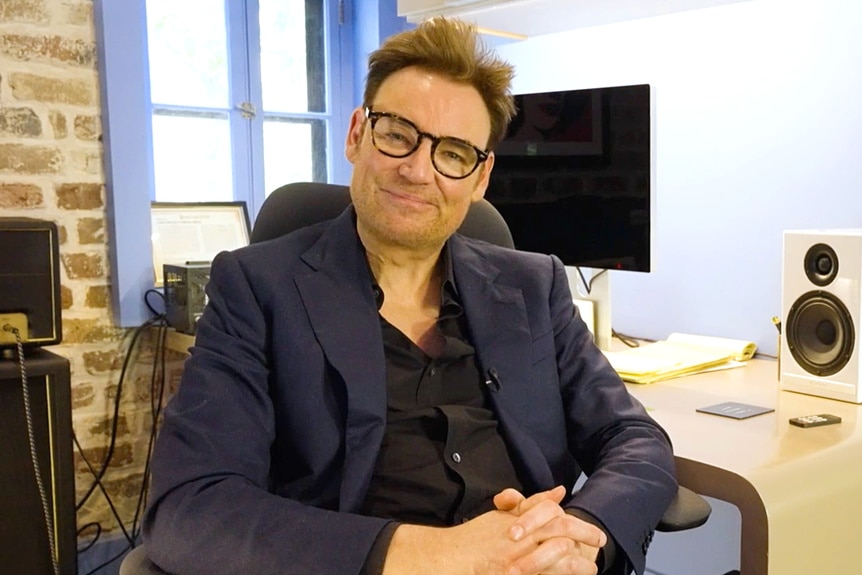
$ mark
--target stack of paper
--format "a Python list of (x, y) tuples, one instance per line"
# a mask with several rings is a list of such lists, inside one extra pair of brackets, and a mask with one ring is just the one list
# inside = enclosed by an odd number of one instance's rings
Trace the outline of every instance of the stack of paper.
[(621, 351), (604, 352), (611, 364), (624, 381), (645, 384), (719, 368), (740, 367), (755, 354), (756, 346), (753, 342), (733, 339), (674, 333), (665, 340), (647, 344)]

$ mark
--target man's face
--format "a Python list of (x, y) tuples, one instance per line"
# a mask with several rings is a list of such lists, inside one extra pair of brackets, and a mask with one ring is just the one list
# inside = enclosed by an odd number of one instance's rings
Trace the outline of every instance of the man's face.
[[(469, 176), (463, 179), (453, 179), (440, 174), (432, 164), (430, 139), (423, 138), (417, 150), (404, 158), (389, 157), (376, 149), (371, 136), (371, 124), (360, 107), (352, 114), (346, 144), (346, 157), (354, 166), (351, 184), (351, 197), (356, 210), (358, 231), (367, 248), (370, 242), (379, 245), (417, 250), (437, 250), (461, 224), (471, 203), (483, 197), (493, 163), (493, 154)], [(406, 68), (393, 74), (382, 83), (372, 105), (373, 111), (394, 114), (412, 123), (421, 131), (440, 137), (454, 137), (471, 143), (479, 149), (485, 149), (490, 132), (490, 117), (481, 96), (473, 87), (453, 82), (438, 74), (415, 68)]]

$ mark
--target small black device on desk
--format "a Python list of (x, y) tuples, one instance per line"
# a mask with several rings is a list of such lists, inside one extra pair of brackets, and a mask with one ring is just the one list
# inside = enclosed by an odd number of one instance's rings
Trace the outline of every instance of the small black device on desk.
[(842, 422), (841, 417), (830, 414), (817, 414), (790, 418), (788, 422), (792, 425), (805, 428), (814, 427), (833, 424)]
[(165, 313), (169, 325), (179, 332), (194, 335), (196, 331), (196, 324), (206, 305), (207, 301), (205, 290), (206, 285), (209, 280), (210, 262), (190, 262), (183, 265), (164, 264), (164, 276)]

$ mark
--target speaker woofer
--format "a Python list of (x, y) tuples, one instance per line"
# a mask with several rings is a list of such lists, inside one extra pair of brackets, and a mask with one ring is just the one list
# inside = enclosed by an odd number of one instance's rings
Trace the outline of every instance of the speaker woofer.
[(837, 277), (839, 265), (837, 254), (831, 246), (823, 243), (817, 243), (809, 248), (805, 255), (804, 262), (806, 276), (814, 284), (822, 287), (828, 285)]
[(796, 300), (788, 312), (785, 330), (785, 336), (788, 347), (797, 363), (809, 373), (822, 377), (833, 375), (842, 369), (851, 358), (855, 339), (854, 325), (849, 311), (839, 298), (828, 292), (818, 290), (805, 293)]

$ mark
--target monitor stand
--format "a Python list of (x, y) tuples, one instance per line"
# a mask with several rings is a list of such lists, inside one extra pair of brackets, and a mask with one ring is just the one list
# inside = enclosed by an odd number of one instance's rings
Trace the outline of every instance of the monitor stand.
[(570, 287), (574, 298), (593, 302), (593, 313), (594, 339), (600, 350), (610, 351), (612, 338), (611, 319), (610, 270), (606, 270), (590, 268), (580, 268), (590, 285), (590, 291), (586, 294), (586, 289), (576, 267), (566, 266)]

